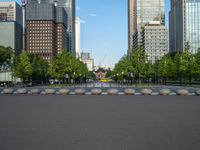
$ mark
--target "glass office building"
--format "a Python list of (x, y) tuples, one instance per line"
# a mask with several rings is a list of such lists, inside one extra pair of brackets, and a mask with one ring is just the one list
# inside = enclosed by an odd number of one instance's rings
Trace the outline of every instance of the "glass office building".
[(76, 11), (75, 6), (75, 2), (77, 1), (73, 0), (57, 0), (57, 5), (58, 7), (62, 7), (66, 10), (68, 19), (67, 20), (67, 35), (68, 41), (67, 39), (68, 43), (68, 51), (69, 51), (75, 54), (75, 48), (76, 50), (75, 45), (75, 20), (76, 16), (75, 11)]
[(18, 54), (21, 52), (22, 48), (22, 8), (18, 3), (14, 2), (0, 2), (0, 45), (2, 45), (6, 47), (10, 47), (14, 49), (17, 54)]
[(137, 28), (141, 28), (139, 27), (143, 26), (150, 21), (160, 21), (160, 22), (163, 26), (165, 23), (165, 0), (137, 0)]
[(171, 3), (171, 7), (169, 23), (170, 39), (170, 52), (179, 51), (183, 51), (185, 46), (188, 41), (190, 46), (190, 50), (193, 54), (197, 52), (198, 48), (200, 48), (200, 0), (172, 0)]
[[(133, 48), (137, 48), (137, 47), (142, 45), (142, 35), (141, 37), (142, 31), (142, 27), (143, 27), (151, 21), (159, 21), (161, 25), (165, 25), (165, 0), (129, 0), (128, 3), (129, 6), (128, 7), (129, 20), (128, 24), (129, 32), (129, 47), (132, 46)], [(133, 6), (130, 6), (131, 5)]]
[(186, 0), (185, 7), (185, 38), (186, 38), (185, 42), (189, 42), (190, 46), (190, 50), (194, 53), (196, 53), (198, 49), (199, 47), (200, 49), (200, 0)]

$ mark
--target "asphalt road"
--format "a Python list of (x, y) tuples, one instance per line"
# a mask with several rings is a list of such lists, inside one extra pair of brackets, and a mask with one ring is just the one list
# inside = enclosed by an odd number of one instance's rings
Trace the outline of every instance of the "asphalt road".
[(0, 96), (0, 150), (200, 150), (200, 98), (195, 96), (184, 97), (170, 96), (172, 97), (149, 96), (77, 96), (73, 95), (69, 96), (31, 96), (27, 95), (21, 96), (11, 96)]

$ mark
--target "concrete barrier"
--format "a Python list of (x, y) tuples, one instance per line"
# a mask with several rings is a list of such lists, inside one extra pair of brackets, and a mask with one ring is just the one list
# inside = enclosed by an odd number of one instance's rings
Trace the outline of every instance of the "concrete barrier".
[(195, 90), (197, 91), (195, 92), (197, 96), (200, 96), (200, 88), (199, 90)]
[(78, 95), (85, 95), (86, 90), (82, 88), (78, 89), (75, 89), (75, 94)]
[(135, 93), (135, 89), (125, 89), (124, 91), (125, 95), (134, 95)]
[(142, 95), (151, 95), (153, 91), (150, 89), (142, 89), (141, 92)]
[(27, 94), (28, 90), (24, 88), (21, 88), (16, 90), (16, 94)]
[(189, 93), (190, 92), (186, 89), (178, 89), (177, 91), (176, 89), (176, 94), (179, 96), (187, 96)]
[(170, 89), (161, 89), (159, 92), (159, 94), (165, 96), (170, 95), (171, 91)]
[(63, 95), (67, 95), (71, 92), (70, 91), (69, 89), (60, 89), (58, 92), (59, 94)]
[(45, 89), (45, 93), (48, 95), (52, 95), (56, 93), (56, 90), (54, 89)]
[(107, 91), (109, 95), (118, 95), (118, 92), (120, 92), (116, 89), (108, 89)]
[(35, 95), (40, 94), (40, 90), (38, 89), (31, 89), (30, 92), (30, 94)]
[(92, 89), (91, 91), (92, 95), (101, 95), (102, 93), (102, 89), (94, 88), (96, 89)]
[(1, 93), (4, 94), (13, 94), (14, 90), (11, 88), (5, 88), (7, 89), (3, 89)]

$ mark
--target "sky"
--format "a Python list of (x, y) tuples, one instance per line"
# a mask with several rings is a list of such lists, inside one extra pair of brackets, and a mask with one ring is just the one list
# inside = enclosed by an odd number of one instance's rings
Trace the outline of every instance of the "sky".
[[(128, 45), (128, 29), (127, 0), (76, 0), (76, 16), (80, 17), (81, 21), (81, 48), (83, 52), (90, 52), (95, 60), (95, 66), (101, 65), (105, 65), (110, 67), (114, 67), (114, 64), (118, 62), (123, 55), (127, 53)], [(166, 25), (168, 25), (168, 14), (170, 6), (170, 0), (166, 0)], [(20, 3), (20, 0), (15, 0), (19, 3)], [(5, 0), (8, 1), (14, 1), (12, 0)]]

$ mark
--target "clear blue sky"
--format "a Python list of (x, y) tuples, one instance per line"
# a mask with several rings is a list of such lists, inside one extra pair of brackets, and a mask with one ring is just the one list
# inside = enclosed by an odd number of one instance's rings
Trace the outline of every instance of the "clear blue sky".
[[(76, 15), (80, 17), (82, 21), (81, 28), (81, 48), (85, 51), (92, 52), (92, 56), (95, 60), (95, 65), (98, 65), (102, 59), (106, 56), (102, 63), (107, 65), (112, 66), (127, 52), (128, 44), (127, 40), (128, 35), (127, 14), (127, 0), (76, 0)], [(166, 0), (166, 23), (168, 26), (168, 18), (169, 6), (170, 0)], [(19, 3), (21, 0), (15, 0)], [(7, 1), (13, 1), (9, 0)]]
[[(128, 44), (127, 39), (128, 41), (127, 8), (127, 0), (77, 0), (77, 15), (83, 20), (82, 27), (81, 46), (83, 50), (92, 50), (92, 54), (95, 59), (96, 65), (102, 60), (105, 55), (108, 55), (102, 63), (107, 65), (112, 66), (127, 52)], [(166, 0), (166, 12), (169, 11), (169, 0)], [(166, 20), (168, 23), (168, 14), (166, 13)], [(96, 15), (90, 15), (94, 13)]]

